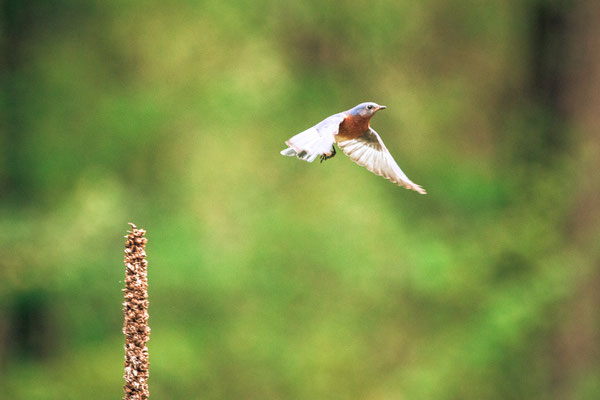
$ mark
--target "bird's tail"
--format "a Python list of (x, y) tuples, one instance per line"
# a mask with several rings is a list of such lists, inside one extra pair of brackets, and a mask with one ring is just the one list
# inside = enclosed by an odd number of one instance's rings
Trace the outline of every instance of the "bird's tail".
[(312, 162), (320, 155), (317, 153), (311, 154), (303, 150), (298, 153), (293, 148), (289, 147), (289, 148), (283, 150), (279, 153), (285, 156), (295, 156), (300, 159), (308, 162)]
[(323, 154), (330, 154), (333, 141), (333, 135), (330, 136), (332, 137), (322, 136), (312, 128), (291, 137), (286, 143), (289, 147), (281, 151), (281, 154), (287, 156), (295, 156), (300, 159), (309, 162), (313, 162), (318, 157)]
[(280, 152), (280, 154), (284, 155), (285, 156), (296, 156), (297, 154), (295, 150), (293, 148), (289, 147)]

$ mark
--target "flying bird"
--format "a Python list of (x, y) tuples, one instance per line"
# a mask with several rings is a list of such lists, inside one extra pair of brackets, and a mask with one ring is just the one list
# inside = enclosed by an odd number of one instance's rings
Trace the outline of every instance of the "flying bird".
[(312, 162), (319, 157), (322, 162), (337, 155), (334, 143), (349, 157), (356, 163), (402, 187), (413, 190), (421, 194), (427, 193), (424, 189), (410, 180), (399, 167), (375, 130), (370, 127), (370, 120), (376, 112), (387, 107), (371, 102), (364, 102), (349, 110), (335, 114), (325, 119), (316, 125), (292, 137), (284, 143), (289, 147), (281, 151), (281, 155), (294, 156), (308, 162)]

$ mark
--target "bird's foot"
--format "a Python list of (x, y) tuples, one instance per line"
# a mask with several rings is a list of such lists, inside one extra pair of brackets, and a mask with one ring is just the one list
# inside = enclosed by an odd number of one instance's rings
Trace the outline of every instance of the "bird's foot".
[(336, 151), (334, 146), (332, 146), (332, 152), (328, 155), (329, 154), (325, 154), (321, 155), (320, 159), (320, 163), (321, 163), (326, 160), (332, 158), (336, 155)]

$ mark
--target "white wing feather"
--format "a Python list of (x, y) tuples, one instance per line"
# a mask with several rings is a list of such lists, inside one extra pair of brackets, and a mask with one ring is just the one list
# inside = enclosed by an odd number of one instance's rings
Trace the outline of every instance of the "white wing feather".
[(291, 156), (295, 156), (305, 161), (312, 162), (321, 155), (325, 154), (330, 155), (335, 141), (335, 136), (338, 132), (339, 126), (345, 117), (345, 113), (339, 113), (331, 116), (322, 121), (318, 124), (294, 136), (284, 143), (290, 147), (281, 151), (281, 155)]
[(395, 161), (379, 136), (371, 127), (370, 130), (366, 132), (358, 138), (338, 143), (338, 145), (343, 151), (348, 156), (356, 163), (366, 168), (370, 171), (408, 189), (414, 190), (422, 194), (427, 193), (424, 189), (410, 180), (403, 172)]

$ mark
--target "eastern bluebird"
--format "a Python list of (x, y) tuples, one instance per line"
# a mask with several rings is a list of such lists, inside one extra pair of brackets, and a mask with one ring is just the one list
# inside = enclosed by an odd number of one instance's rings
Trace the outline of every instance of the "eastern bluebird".
[(319, 155), (321, 161), (334, 157), (336, 153), (334, 142), (338, 145), (346, 155), (358, 164), (365, 167), (370, 171), (404, 187), (416, 191), (421, 194), (427, 193), (424, 189), (410, 180), (401, 170), (379, 136), (370, 126), (369, 121), (378, 110), (387, 108), (372, 102), (367, 102), (360, 104), (349, 110), (332, 115), (314, 126), (294, 136), (285, 142), (289, 147), (280, 152), (286, 156), (295, 156), (300, 159), (312, 163)]

